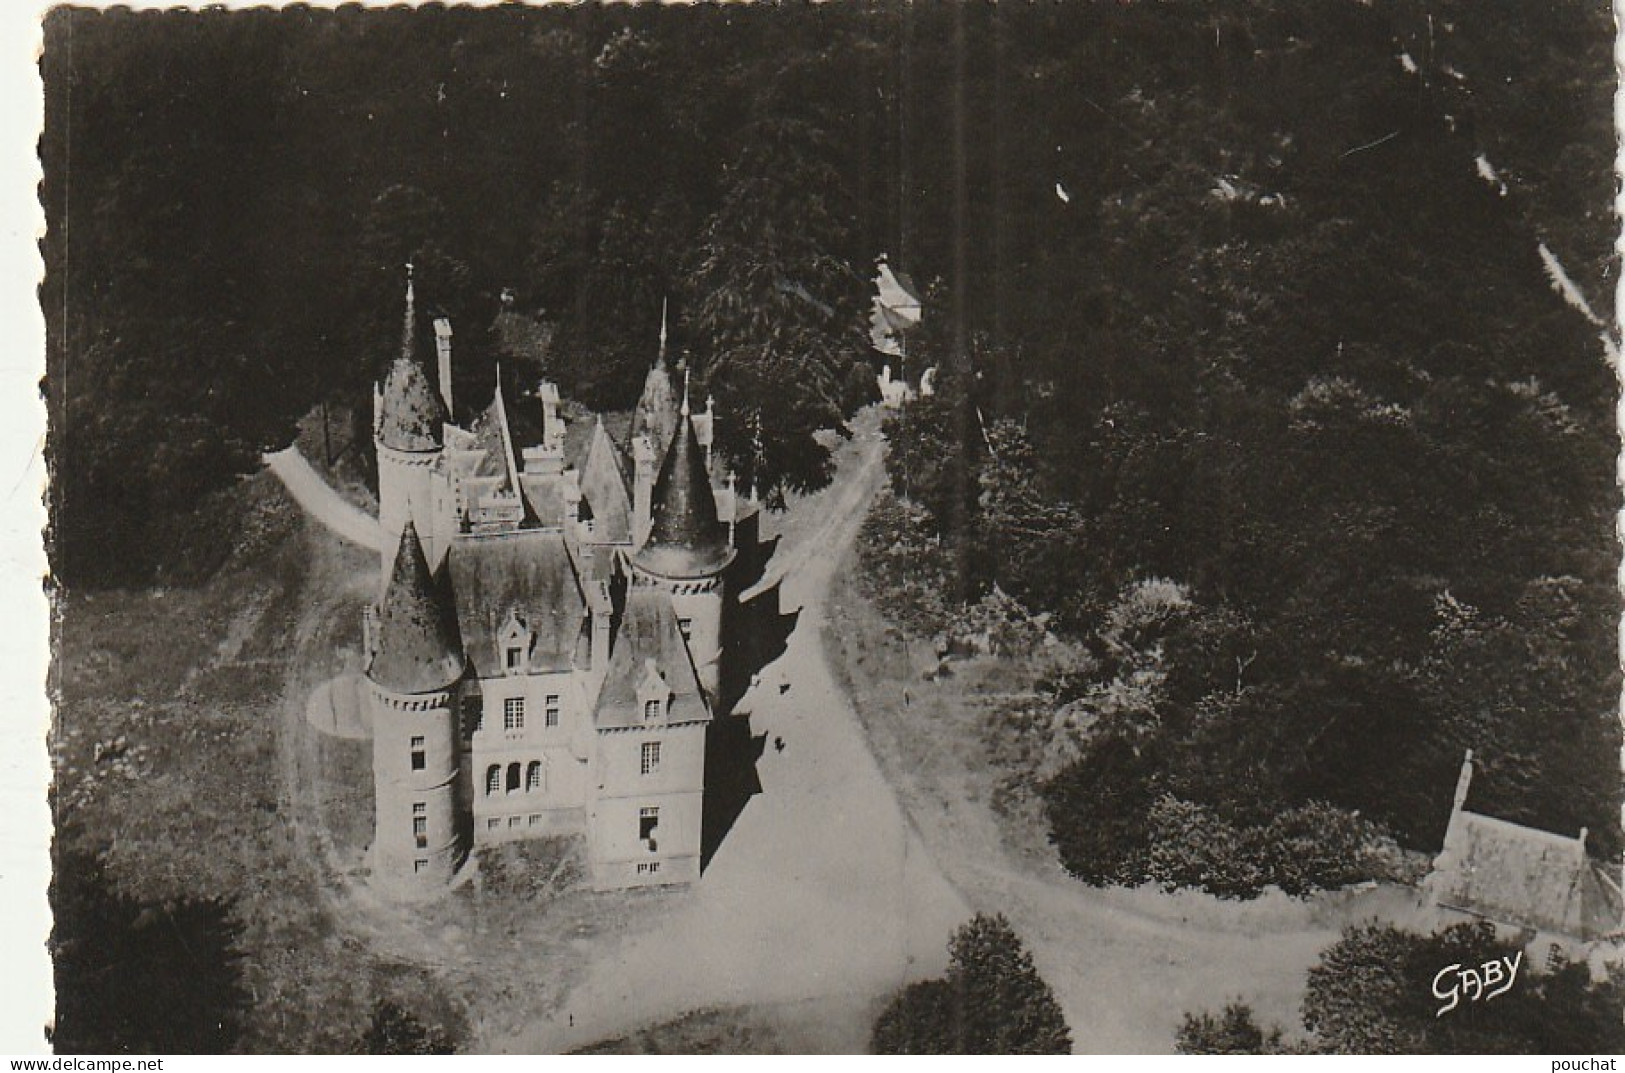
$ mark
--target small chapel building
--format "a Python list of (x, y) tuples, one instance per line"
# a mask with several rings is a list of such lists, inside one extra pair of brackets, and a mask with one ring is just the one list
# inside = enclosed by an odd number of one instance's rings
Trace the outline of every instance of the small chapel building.
[(1488, 922), (1502, 936), (1516, 939), (1529, 954), (1529, 964), (1538, 971), (1554, 969), (1570, 962), (1585, 962), (1598, 974), (1605, 963), (1618, 961), (1625, 938), (1625, 903), (1618, 881), (1589, 857), (1585, 828), (1575, 838), (1522, 825), (1465, 808), (1473, 776), (1473, 753), (1468, 749), (1462, 762), (1443, 846), (1422, 886), (1423, 905), (1438, 926), (1467, 922)]
[(374, 882), (393, 893), (426, 897), (446, 888), (481, 843), (583, 833), (591, 882), (600, 889), (694, 881), (700, 872), (707, 727), (715, 715), (727, 663), (739, 551), (757, 546), (759, 508), (712, 458), (713, 404), (696, 414), (665, 357), (665, 327), (624, 447), (597, 418), (579, 458), (570, 458), (556, 388), (540, 385), (541, 427), (535, 442), (521, 442), (499, 379), (491, 404), (464, 426), (452, 423), (450, 327), (442, 318), (433, 325), (439, 389), (423, 366), (429, 345), (409, 281), (400, 351), (373, 397), (384, 584), (364, 623), (367, 694), (372, 716), (376, 822), (370, 860)]

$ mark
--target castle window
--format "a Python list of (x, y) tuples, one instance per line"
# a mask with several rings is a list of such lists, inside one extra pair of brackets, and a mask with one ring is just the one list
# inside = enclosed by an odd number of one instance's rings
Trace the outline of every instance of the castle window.
[(519, 816), (511, 816), (508, 820), (508, 827), (511, 829), (519, 827), (523, 821), (523, 818)]
[(644, 717), (645, 721), (653, 721), (659, 719), (662, 713), (662, 702), (657, 699), (652, 699), (645, 702), (644, 707)]
[(531, 761), (528, 766), (526, 776), (526, 787), (527, 793), (542, 790), (542, 763), (538, 761)]
[(501, 820), (499, 817), (490, 817), (487, 822), (487, 826), (488, 830), (496, 830), (500, 828)]
[(558, 727), (560, 718), (560, 695), (546, 695), (545, 702), (544, 722), (546, 727)]
[(486, 794), (490, 795), (498, 793), (501, 789), (501, 769), (499, 765), (492, 765), (487, 769), (486, 782)]
[(428, 862), (426, 859), (414, 859), (414, 873), (421, 873), (427, 870)]
[(521, 765), (517, 762), (513, 762), (508, 765), (507, 773), (506, 788), (507, 792), (514, 792), (519, 790), (521, 785)]
[(543, 818), (541, 814), (533, 814), (528, 817), (528, 825), (532, 827), (537, 827), (541, 825)]
[(660, 861), (654, 861), (650, 862), (639, 862), (636, 867), (637, 874), (641, 875), (658, 873), (660, 866)]
[(658, 807), (642, 807), (639, 813), (639, 840), (645, 843), (651, 851), (655, 850), (655, 831), (658, 825), (659, 811)]
[(679, 630), (685, 642), (692, 640), (692, 618), (684, 617), (680, 617), (678, 621)]
[(413, 736), (410, 741), (411, 751), (410, 761), (411, 769), (415, 771), (424, 770), (426, 765), (425, 756), (425, 738), (421, 736)]
[(513, 670), (521, 668), (523, 661), (523, 651), (522, 647), (516, 646), (509, 646), (506, 650), (506, 669)]
[(645, 775), (650, 775), (658, 772), (661, 752), (660, 742), (646, 742), (641, 745), (640, 766), (640, 774)]
[(514, 730), (523, 729), (524, 725), (525, 706), (524, 697), (509, 697), (503, 701), (504, 730)]
[(412, 808), (413, 814), (413, 832), (417, 848), (427, 848), (426, 819), (426, 805), (422, 803), (414, 803)]

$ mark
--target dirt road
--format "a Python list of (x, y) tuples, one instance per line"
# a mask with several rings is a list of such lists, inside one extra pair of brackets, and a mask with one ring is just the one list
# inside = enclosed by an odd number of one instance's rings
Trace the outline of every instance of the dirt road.
[[(700, 881), (685, 898), (655, 910), (662, 918), (595, 960), (555, 1017), (514, 1038), (485, 1041), (492, 1050), (540, 1053), (563, 1050), (707, 1005), (785, 1005), (833, 997), (853, 998), (839, 1021), (867, 1019), (869, 1007), (906, 980), (938, 974), (945, 965), (947, 935), (969, 916), (969, 909), (936, 868), (870, 754), (861, 726), (826, 663), (821, 637), (826, 594), (881, 474), (882, 441), (872, 429), (846, 448), (841, 480), (825, 493), (794, 505), (791, 532), (767, 576), (782, 580), (781, 608), (801, 612), (784, 654), (768, 666), (737, 708), (769, 743), (757, 767), (763, 791), (748, 802)], [(847, 1050), (865, 1034), (849, 1024), (832, 1024), (820, 1044)]]
[(382, 540), (377, 520), (341, 497), (314, 469), (294, 445), (283, 450), (265, 455), (264, 460), (269, 468), (281, 481), (298, 504), (312, 517), (344, 539), (376, 552), (380, 550)]

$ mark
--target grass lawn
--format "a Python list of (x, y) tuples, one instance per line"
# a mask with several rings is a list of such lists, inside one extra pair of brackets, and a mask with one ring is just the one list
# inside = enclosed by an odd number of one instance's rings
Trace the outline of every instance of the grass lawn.
[(405, 963), (371, 955), (323, 912), (316, 873), (295, 842), (278, 768), (278, 724), (293, 643), (312, 573), (332, 567), (311, 557), (301, 518), (273, 479), (263, 474), (243, 480), (234, 492), (243, 520), (225, 565), (209, 582), (198, 587), (60, 594), (54, 643), (53, 695), (57, 703), (52, 738), (58, 837), (62, 846), (103, 852), (111, 879), (122, 894), (155, 906), (178, 899), (221, 898), (241, 930), (242, 976), (253, 1004), (237, 1045), (241, 1050), (336, 1051), (348, 1049), (377, 995), (389, 994), (413, 1008), (433, 1007), (436, 993), (429, 975)]
[(119, 894), (156, 907), (182, 899), (222, 899), (236, 926), (247, 1009), (236, 1050), (327, 1053), (351, 1050), (380, 998), (391, 1000), (462, 1044), (489, 1034), (510, 1035), (540, 1018), (563, 1017), (562, 998), (588, 960), (610, 953), (634, 925), (683, 891), (594, 892), (583, 887), (579, 841), (543, 842), (479, 850), (480, 878), (427, 905), (398, 905), (381, 898), (367, 886), (364, 853), (372, 832), (370, 745), (319, 734), (303, 717), (309, 691), (333, 675), (360, 670), (360, 614), (376, 585), (377, 556), (342, 543), (306, 519), (268, 472), (244, 479), (231, 494), (244, 519), (219, 572), (196, 587), (60, 594), (56, 607), (53, 754), (58, 847), (100, 853)]

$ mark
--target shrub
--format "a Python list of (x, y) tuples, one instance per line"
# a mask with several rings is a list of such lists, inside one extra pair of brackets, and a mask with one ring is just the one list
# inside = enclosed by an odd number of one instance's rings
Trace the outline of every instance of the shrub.
[(1071, 1036), (1062, 1012), (1048, 984), (1037, 974), (1029, 955), (1003, 915), (979, 914), (957, 931), (949, 943), (950, 967), (945, 978), (917, 983), (903, 989), (876, 1020), (870, 1048), (879, 1054), (1038, 1054), (1071, 1053)]
[(1205, 807), (1165, 794), (1153, 806), (1148, 823), (1148, 845), (1145, 852), (1147, 876), (1170, 890), (1186, 887), (1195, 887), (1223, 897), (1248, 897), (1256, 895), (1270, 880), (1267, 864), (1258, 858), (1248, 831), (1239, 830)]
[(359, 1042), (358, 1053), (381, 1055), (445, 1055), (454, 1053), (455, 1049), (445, 1032), (439, 1026), (425, 1026), (411, 1013), (390, 1000), (381, 1000), (375, 1008), (368, 1028)]
[(1064, 867), (1073, 875), (1093, 885), (1136, 881), (1144, 876), (1143, 856), (1149, 840), (1148, 816), (1161, 791), (1157, 780), (1163, 765), (1153, 749), (1141, 749), (1125, 737), (1113, 736), (1098, 740), (1083, 760), (1071, 765), (1042, 787), (1046, 814), (1050, 827), (1050, 839), (1057, 847)]
[(1284, 1052), (1281, 1029), (1272, 1027), (1267, 1033), (1255, 1023), (1252, 1008), (1237, 1001), (1226, 1005), (1217, 1018), (1205, 1012), (1198, 1015), (1186, 1013), (1176, 1036), (1176, 1050), (1182, 1054), (1278, 1054)]
[(1303, 895), (1313, 890), (1342, 886), (1374, 878), (1380, 866), (1375, 852), (1383, 833), (1374, 825), (1352, 813), (1322, 802), (1314, 801), (1283, 812), (1254, 835), (1256, 854), (1268, 875), (1268, 881), (1291, 895)]

